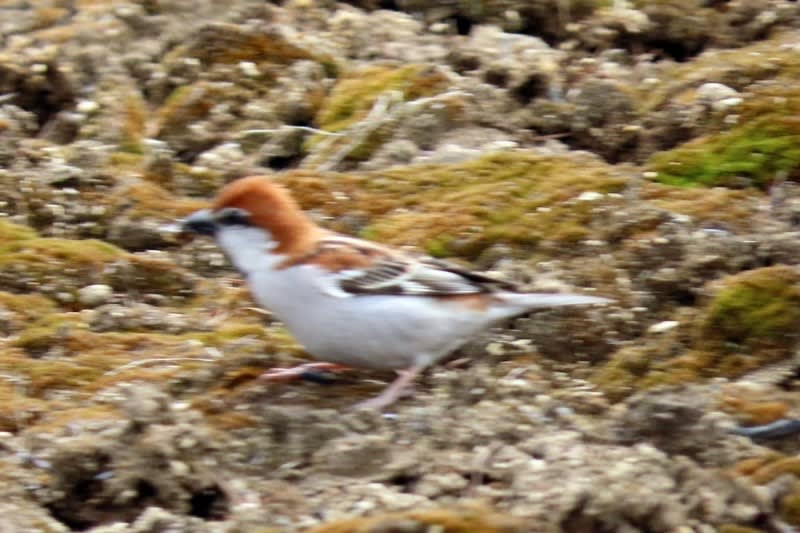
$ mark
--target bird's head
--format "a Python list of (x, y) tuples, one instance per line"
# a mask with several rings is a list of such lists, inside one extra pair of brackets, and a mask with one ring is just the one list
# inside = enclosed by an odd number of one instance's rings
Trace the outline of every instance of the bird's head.
[(209, 208), (196, 211), (181, 221), (182, 231), (215, 237), (219, 244), (237, 266), (242, 267), (237, 257), (250, 253), (249, 248), (257, 248), (262, 252), (284, 255), (290, 255), (301, 252), (316, 236), (320, 230), (301, 209), (286, 189), (263, 176), (250, 176), (232, 182), (222, 189)]

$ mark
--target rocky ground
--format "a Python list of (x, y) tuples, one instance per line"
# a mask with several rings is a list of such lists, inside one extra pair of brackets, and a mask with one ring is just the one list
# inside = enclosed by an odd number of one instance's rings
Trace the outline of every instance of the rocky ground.
[[(0, 0), (0, 531), (127, 532), (712, 532), (788, 532), (800, 527), (800, 444), (795, 433), (768, 430), (800, 415), (800, 4), (789, 0), (601, 0), (366, 1)], [(268, 367), (293, 364), (307, 357), (278, 322), (255, 305), (213, 242), (177, 240), (168, 225), (203, 205), (222, 185), (237, 177), (260, 172), (286, 185), (322, 225), (350, 234), (418, 249), (544, 290), (567, 290), (615, 298), (611, 306), (539, 312), (490, 331), (423, 376), (414, 395), (383, 413), (350, 410), (350, 405), (378, 392), (392, 375), (357, 370), (323, 383), (267, 384), (257, 378)]]

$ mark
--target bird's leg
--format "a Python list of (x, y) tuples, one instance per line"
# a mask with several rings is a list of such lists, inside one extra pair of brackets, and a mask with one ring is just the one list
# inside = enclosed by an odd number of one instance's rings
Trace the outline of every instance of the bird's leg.
[(308, 379), (320, 381), (320, 371), (337, 372), (349, 369), (347, 366), (326, 362), (316, 362), (312, 363), (308, 363), (289, 368), (277, 368), (269, 369), (258, 378), (268, 381), (283, 382), (298, 379)]
[(399, 372), (398, 378), (387, 387), (382, 393), (375, 397), (358, 403), (354, 405), (354, 409), (372, 409), (379, 410), (395, 402), (401, 396), (403, 392), (414, 380), (421, 372), (425, 368), (421, 366), (413, 366), (405, 370)]

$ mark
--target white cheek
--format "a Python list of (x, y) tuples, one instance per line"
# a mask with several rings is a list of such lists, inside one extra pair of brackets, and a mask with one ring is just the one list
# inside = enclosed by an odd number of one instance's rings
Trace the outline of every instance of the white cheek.
[(282, 260), (282, 256), (271, 253), (277, 246), (277, 242), (273, 240), (268, 232), (259, 228), (247, 227), (224, 227), (217, 232), (216, 237), (218, 243), (235, 267), (245, 275), (257, 270), (273, 267)]

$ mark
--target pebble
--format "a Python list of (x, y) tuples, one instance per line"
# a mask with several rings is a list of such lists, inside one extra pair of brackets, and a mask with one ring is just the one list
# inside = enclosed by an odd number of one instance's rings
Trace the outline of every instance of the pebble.
[(667, 321), (663, 321), (652, 325), (647, 329), (648, 333), (662, 333), (673, 329), (680, 324), (678, 321), (669, 320)]
[(107, 303), (113, 295), (113, 290), (109, 285), (101, 284), (93, 284), (81, 288), (78, 292), (79, 303), (85, 307), (96, 307)]
[(594, 191), (585, 191), (578, 196), (577, 200), (582, 201), (590, 202), (599, 200), (603, 198), (604, 196), (602, 193)]

